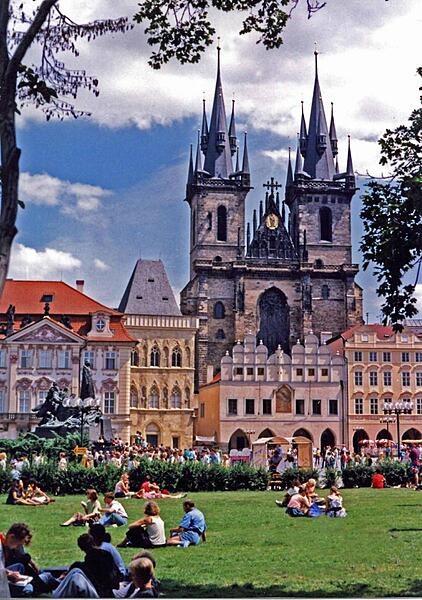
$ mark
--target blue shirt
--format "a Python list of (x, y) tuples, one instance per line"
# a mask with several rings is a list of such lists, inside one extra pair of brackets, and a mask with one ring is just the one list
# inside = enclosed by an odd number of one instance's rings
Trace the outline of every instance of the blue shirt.
[(108, 552), (112, 555), (113, 560), (121, 575), (123, 579), (126, 577), (127, 573), (126, 567), (122, 558), (118, 550), (111, 543), (107, 542), (101, 542), (100, 548)]
[(179, 526), (186, 530), (195, 530), (200, 536), (206, 529), (205, 517), (202, 512), (195, 508), (194, 508), (186, 513), (185, 514), (181, 521)]

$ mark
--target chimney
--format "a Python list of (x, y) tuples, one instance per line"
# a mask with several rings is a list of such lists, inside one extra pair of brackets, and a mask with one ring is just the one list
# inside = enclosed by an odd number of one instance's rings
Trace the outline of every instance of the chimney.
[(84, 287), (84, 280), (80, 279), (76, 280), (76, 287), (79, 292), (83, 293)]

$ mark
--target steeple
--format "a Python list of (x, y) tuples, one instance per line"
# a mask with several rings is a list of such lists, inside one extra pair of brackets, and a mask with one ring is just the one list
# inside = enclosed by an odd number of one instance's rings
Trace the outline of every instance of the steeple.
[(231, 149), (227, 125), (220, 69), (220, 47), (217, 47), (218, 57), (216, 83), (212, 110), (210, 124), (208, 132), (208, 141), (205, 153), (204, 170), (213, 177), (224, 179), (228, 179), (233, 170), (231, 158)]
[(202, 171), (201, 151), (200, 144), (200, 133), (198, 129), (197, 147), (196, 152), (195, 169), (195, 173), (197, 174)]
[(193, 183), (193, 178), (194, 174), (193, 167), (193, 151), (192, 144), (190, 144), (190, 152), (189, 163), (188, 172), (187, 185), (189, 185)]
[(355, 187), (356, 183), (352, 159), (350, 140), (350, 134), (348, 137), (348, 153), (347, 157), (346, 178), (346, 186), (349, 187)]
[(203, 98), (203, 114), (202, 119), (201, 140), (201, 149), (204, 154), (207, 152), (208, 144), (208, 139), (209, 135), (207, 119), (205, 105), (205, 98)]
[(247, 134), (245, 131), (244, 136), (244, 147), (243, 152), (242, 169), (242, 173), (246, 175), (250, 175), (249, 160), (248, 156), (247, 139)]
[(299, 141), (300, 151), (302, 156), (305, 157), (306, 153), (308, 138), (306, 124), (304, 116), (304, 104), (302, 100), (301, 103), (301, 117), (300, 132)]
[(288, 150), (289, 154), (288, 165), (286, 180), (286, 189), (293, 181), (293, 176), (291, 158), (291, 149), (290, 145)]
[(230, 122), (229, 129), (229, 140), (231, 151), (232, 156), (236, 153), (237, 147), (237, 141), (235, 125), (235, 112), (234, 114), (235, 101), (236, 100), (232, 99), (232, 109)]
[(331, 103), (331, 117), (329, 134), (332, 151), (333, 156), (337, 156), (338, 152), (338, 140), (335, 126), (333, 108), (333, 103)]
[[(318, 62), (317, 60), (318, 54), (315, 50), (315, 77), (313, 95), (307, 140), (306, 152), (304, 158), (304, 171), (315, 179), (332, 180), (335, 171), (333, 155), (331, 144), (328, 144), (329, 133), (323, 105), (318, 75)], [(302, 134), (300, 142), (302, 143)]]
[(295, 167), (295, 176), (303, 173), (302, 154), (301, 155), (300, 144), (300, 140), (299, 136), (298, 136)]

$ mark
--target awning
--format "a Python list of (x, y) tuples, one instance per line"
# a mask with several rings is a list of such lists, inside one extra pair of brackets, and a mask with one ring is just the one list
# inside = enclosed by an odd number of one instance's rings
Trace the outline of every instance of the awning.
[(210, 437), (200, 436), (195, 436), (195, 442), (205, 444), (211, 444), (215, 443), (215, 436)]

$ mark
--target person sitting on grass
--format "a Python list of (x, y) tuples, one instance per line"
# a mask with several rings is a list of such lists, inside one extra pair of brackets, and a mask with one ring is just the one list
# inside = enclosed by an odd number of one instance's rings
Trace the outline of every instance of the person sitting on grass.
[(113, 590), (119, 588), (119, 573), (115, 567), (113, 559), (110, 553), (97, 547), (93, 538), (88, 532), (78, 537), (77, 543), (80, 549), (85, 553), (85, 557), (83, 561), (77, 561), (70, 565), (69, 570), (57, 588), (53, 593), (53, 598), (113, 598)]
[(201, 540), (206, 541), (205, 532), (207, 528), (203, 513), (196, 508), (194, 502), (190, 500), (183, 501), (183, 509), (185, 513), (178, 527), (172, 528), (170, 530), (170, 538), (167, 539), (167, 545), (173, 545), (185, 547), (199, 544)]
[(31, 505), (35, 507), (36, 503), (25, 497), (25, 492), (23, 483), (21, 479), (13, 479), (12, 483), (7, 492), (7, 497), (5, 503), (15, 505)]
[(288, 504), (290, 500), (293, 495), (298, 493), (300, 488), (300, 483), (298, 479), (296, 479), (292, 481), (290, 486), (286, 492), (283, 498), (283, 500), (276, 500), (275, 502), (277, 506), (283, 507), (287, 507)]
[(338, 490), (337, 486), (331, 486), (330, 493), (327, 497), (326, 502), (326, 515), (329, 517), (346, 517), (347, 515), (346, 511), (343, 506), (343, 499)]
[[(161, 584), (159, 580), (155, 577), (156, 561), (153, 555), (145, 550), (136, 554), (132, 557), (131, 562), (137, 559), (144, 558), (148, 558), (151, 562), (153, 566), (154, 570), (154, 574), (151, 580), (152, 584), (153, 594), (155, 598), (158, 598), (160, 594), (160, 588)], [(134, 582), (130, 573), (129, 574), (130, 580), (125, 583), (121, 583), (119, 590), (114, 590), (113, 593), (115, 598), (131, 598), (138, 588)]]
[(290, 500), (287, 506), (286, 512), (289, 516), (296, 517), (306, 517), (311, 505), (311, 501), (307, 495), (305, 486), (301, 486), (298, 493), (293, 495)]
[(186, 497), (187, 493), (172, 494), (166, 489), (161, 490), (158, 484), (150, 481), (150, 478), (147, 474), (145, 481), (141, 485), (139, 489), (133, 496), (134, 498), (143, 499), (162, 499), (169, 498), (178, 499)]
[(108, 492), (104, 494), (105, 508), (101, 508), (100, 512), (104, 513), (99, 521), (102, 525), (107, 526), (121, 526), (126, 525), (128, 520), (128, 516), (126, 511), (120, 502), (115, 499), (113, 492)]
[(132, 493), (134, 492), (130, 492), (129, 483), (129, 475), (126, 473), (122, 473), (120, 480), (116, 483), (114, 491), (115, 498), (128, 498), (135, 494)]
[[(6, 534), (0, 533), (0, 556), (2, 564), (4, 567), (9, 586), (10, 593), (12, 597), (28, 596), (48, 593), (55, 589), (59, 583), (50, 573), (41, 571), (35, 563), (28, 552), (24, 548), (29, 545), (32, 539), (32, 533), (29, 527), (24, 523), (13, 523)], [(25, 576), (28, 577), (27, 583), (23, 583)]]
[(55, 499), (48, 496), (38, 485), (35, 479), (29, 479), (27, 487), (25, 491), (25, 499), (32, 501), (36, 505), (41, 505), (50, 503), (55, 502)]
[(378, 469), (377, 467), (375, 472), (372, 476), (371, 487), (378, 489), (381, 489), (386, 487), (386, 480), (384, 476), (379, 468)]
[(84, 512), (77, 512), (65, 522), (60, 525), (64, 527), (72, 525), (78, 526), (82, 526), (88, 523), (93, 522), (99, 519), (101, 515), (100, 513), (101, 505), (99, 500), (97, 490), (90, 488), (86, 490), (87, 501), (81, 501)]
[(153, 598), (157, 597), (153, 582), (154, 578), (154, 567), (150, 558), (143, 556), (144, 557), (137, 558), (131, 561), (129, 565), (129, 570), (133, 583), (135, 586), (135, 591), (126, 597), (135, 598)]
[(155, 502), (151, 501), (145, 504), (144, 511), (145, 516), (130, 524), (124, 539), (116, 547), (135, 546), (133, 547), (149, 548), (162, 546), (166, 545), (165, 528), (164, 523), (160, 516), (160, 508)]
[(93, 523), (90, 527), (88, 531), (93, 538), (96, 546), (103, 550), (109, 552), (112, 556), (115, 566), (119, 572), (121, 581), (127, 579), (128, 572), (122, 557), (116, 547), (111, 542), (111, 537), (102, 524), (98, 523)]

